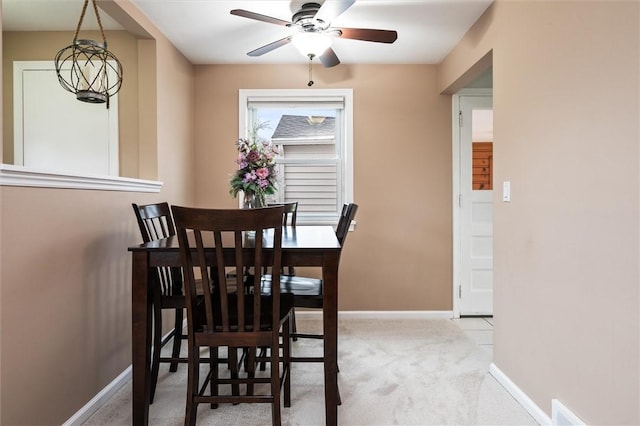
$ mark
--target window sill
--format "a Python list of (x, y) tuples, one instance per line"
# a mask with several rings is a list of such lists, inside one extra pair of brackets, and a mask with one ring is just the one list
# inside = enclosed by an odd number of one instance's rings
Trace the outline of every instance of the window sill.
[(34, 187), (47, 188), (56, 188), (90, 190), (100, 190), (134, 192), (160, 192), (163, 182), (121, 177), (73, 174), (36, 170), (23, 167), (5, 164), (0, 164), (0, 186)]

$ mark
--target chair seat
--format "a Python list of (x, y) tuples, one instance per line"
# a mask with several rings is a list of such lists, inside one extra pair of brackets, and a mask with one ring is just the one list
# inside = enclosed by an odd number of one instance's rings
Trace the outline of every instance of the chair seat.
[[(296, 296), (323, 296), (323, 284), (321, 279), (297, 276), (283, 275), (280, 279), (281, 294), (292, 294)], [(265, 275), (262, 277), (261, 290), (264, 293), (270, 293), (272, 275)]]
[[(270, 330), (272, 322), (272, 302), (271, 296), (265, 295), (260, 295), (262, 308), (260, 314), (261, 318), (260, 323), (261, 330)], [(229, 309), (229, 316), (232, 330), (237, 330), (238, 320), (238, 311), (237, 304), (238, 294), (232, 293), (227, 296)], [(294, 305), (294, 295), (289, 293), (282, 293), (280, 296), (280, 313), (279, 318), (281, 322), (285, 319)], [(250, 325), (253, 321), (253, 309), (254, 297), (251, 293), (244, 296), (245, 324)], [(198, 324), (206, 324), (204, 298), (199, 296), (196, 314)], [(218, 325), (222, 324), (219, 296), (216, 294), (212, 296), (212, 301), (217, 308), (214, 309), (214, 323)], [(196, 327), (196, 331), (202, 331), (202, 327)], [(221, 329), (221, 327), (216, 328)]]
[(176, 309), (183, 309), (186, 307), (184, 295), (176, 295), (174, 296), (163, 296), (160, 301), (162, 309), (167, 309), (171, 308)]

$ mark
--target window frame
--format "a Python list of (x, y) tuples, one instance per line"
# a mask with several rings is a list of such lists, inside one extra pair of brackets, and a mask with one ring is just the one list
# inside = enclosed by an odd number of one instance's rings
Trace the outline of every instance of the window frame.
[[(337, 187), (337, 211), (326, 214), (316, 214), (309, 216), (298, 213), (297, 223), (301, 225), (336, 225), (343, 204), (353, 202), (353, 89), (239, 89), (239, 109), (238, 134), (246, 137), (249, 133), (249, 127), (252, 117), (248, 107), (256, 102), (273, 103), (282, 103), (284, 109), (286, 102), (296, 104), (309, 103), (309, 108), (313, 110), (313, 103), (325, 104), (339, 98), (343, 105), (342, 110), (341, 129), (337, 130), (340, 134), (341, 144), (339, 151), (339, 159), (342, 176), (338, 176), (341, 182)], [(242, 204), (241, 198), (238, 205)]]

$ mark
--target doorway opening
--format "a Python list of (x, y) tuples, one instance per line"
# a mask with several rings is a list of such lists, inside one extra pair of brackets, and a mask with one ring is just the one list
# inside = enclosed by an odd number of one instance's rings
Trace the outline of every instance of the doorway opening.
[(491, 89), (463, 89), (453, 97), (454, 114), (453, 167), (453, 204), (454, 242), (453, 305), (454, 317), (476, 316), (488, 317), (493, 315), (493, 172), (494, 165), (493, 146), (493, 110)]

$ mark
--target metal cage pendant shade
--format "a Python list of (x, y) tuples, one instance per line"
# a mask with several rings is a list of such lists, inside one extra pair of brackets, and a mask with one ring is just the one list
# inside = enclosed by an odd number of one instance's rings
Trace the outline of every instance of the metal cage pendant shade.
[(107, 109), (109, 105), (109, 97), (117, 93), (121, 89), (123, 71), (122, 66), (116, 56), (107, 50), (107, 43), (95, 0), (91, 0), (103, 40), (102, 43), (91, 40), (78, 40), (78, 35), (88, 4), (89, 0), (85, 0), (80, 18), (72, 44), (64, 48), (57, 53), (55, 59), (56, 74), (60, 83), (64, 89), (75, 94), (79, 101), (91, 103), (106, 103)]

